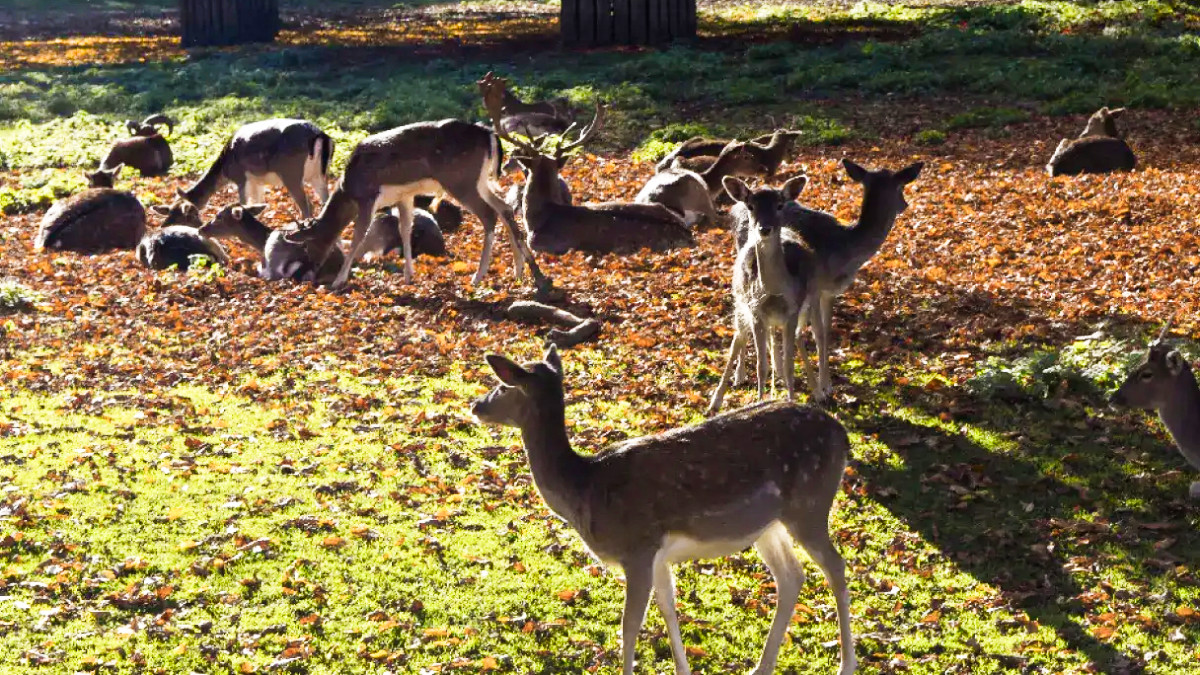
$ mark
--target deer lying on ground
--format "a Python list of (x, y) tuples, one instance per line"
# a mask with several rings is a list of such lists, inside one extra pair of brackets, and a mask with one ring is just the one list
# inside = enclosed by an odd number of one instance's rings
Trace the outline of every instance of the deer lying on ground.
[(723, 179), (727, 176), (751, 175), (761, 172), (763, 166), (746, 149), (746, 144), (734, 141), (722, 148), (719, 155), (704, 169), (698, 172), (674, 166), (652, 176), (635, 198), (636, 203), (660, 203), (683, 217), (689, 225), (703, 217), (711, 226), (718, 222), (718, 217), (714, 204), (716, 198), (724, 192)]
[(57, 202), (44, 215), (34, 242), (35, 250), (49, 249), (73, 251), (83, 253), (96, 253), (114, 249), (135, 249), (146, 231), (146, 212), (140, 201), (131, 192), (112, 188), (115, 177), (121, 170), (123, 165), (84, 174), (91, 187)]
[(185, 271), (190, 268), (196, 256), (205, 256), (225, 267), (229, 265), (229, 258), (222, 246), (216, 241), (200, 233), (197, 228), (185, 225), (171, 225), (147, 233), (138, 244), (136, 254), (139, 261), (148, 268), (155, 270), (164, 270), (174, 266), (179, 271)]
[(237, 186), (240, 204), (259, 203), (265, 199), (264, 189), (267, 185), (284, 187), (298, 207), (302, 218), (309, 218), (313, 212), (303, 186), (309, 183), (322, 200), (328, 200), (328, 170), (334, 147), (332, 139), (313, 123), (294, 119), (271, 119), (245, 125), (238, 129), (203, 176), (189, 188), (177, 190), (177, 200), (164, 212), (156, 208), (157, 213), (165, 216), (165, 225), (178, 224), (195, 219), (187, 212), (201, 210), (225, 183), (230, 182)]
[(798, 336), (802, 325), (802, 318), (819, 299), (816, 274), (819, 268), (815, 253), (795, 231), (786, 227), (786, 206), (794, 202), (807, 183), (807, 177), (801, 176), (787, 181), (780, 189), (762, 188), (753, 191), (742, 181), (734, 177), (725, 178), (726, 189), (735, 202), (733, 217), (739, 231), (746, 231), (746, 239), (738, 253), (733, 272), (734, 334), (721, 380), (711, 400), (706, 414), (712, 414), (719, 410), (735, 369), (743, 357), (748, 336), (754, 340), (757, 360), (758, 396), (763, 397), (768, 376), (768, 353), (775, 375), (783, 380), (790, 402), (794, 397), (795, 350), (798, 346), (811, 391), (817, 391), (802, 335)]
[[(771, 134), (760, 136), (746, 143), (746, 149), (756, 162), (751, 173), (736, 173), (728, 175), (744, 176), (757, 175), (769, 178), (774, 175), (802, 132), (779, 129)], [(698, 171), (708, 167), (733, 140), (693, 137), (663, 158), (656, 166), (656, 171), (663, 171), (675, 165)]]
[[(852, 284), (858, 272), (880, 249), (894, 226), (897, 216), (905, 211), (908, 205), (903, 196), (903, 188), (919, 176), (924, 164), (919, 162), (895, 172), (886, 169), (868, 170), (847, 159), (842, 163), (850, 178), (863, 185), (863, 197), (858, 221), (846, 226), (831, 214), (807, 208), (793, 202), (785, 204), (785, 224), (797, 232), (814, 253), (814, 263), (817, 267), (814, 283), (818, 289), (818, 299), (811, 304), (807, 316), (816, 339), (819, 365), (819, 382), (814, 394), (817, 401), (822, 401), (833, 392), (828, 363), (833, 301)], [(740, 219), (735, 215), (735, 249), (740, 251), (749, 236), (744, 217)]]
[(774, 577), (777, 594), (775, 614), (754, 675), (772, 674), (806, 575), (793, 547), (797, 541), (825, 575), (835, 599), (841, 646), (840, 675), (851, 675), (856, 667), (844, 562), (830, 540), (828, 518), (851, 448), (843, 425), (820, 410), (781, 402), (754, 405), (690, 426), (627, 441), (592, 455), (579, 455), (572, 449), (565, 424), (563, 366), (553, 345), (539, 362), (520, 365), (500, 355), (486, 357), (501, 384), (472, 405), (472, 413), (482, 422), (520, 428), (535, 485), (549, 508), (569, 523), (597, 559), (622, 567), (626, 583), (621, 635), (623, 675), (634, 673), (635, 645), (652, 590), (666, 624), (677, 675), (690, 673), (675, 607), (672, 563), (730, 555), (753, 543)]
[(168, 142), (158, 130), (158, 125), (166, 125), (169, 133), (173, 133), (174, 122), (167, 115), (157, 114), (146, 118), (139, 123), (133, 120), (126, 120), (126, 126), (132, 137), (116, 141), (101, 163), (101, 169), (110, 169), (119, 165), (124, 165), (136, 169), (145, 177), (166, 175), (173, 162), (173, 155)]
[[(629, 251), (647, 248), (659, 250), (693, 244), (693, 236), (681, 217), (662, 205), (615, 202), (579, 206), (557, 202), (560, 182), (558, 171), (569, 151), (582, 146), (598, 131), (603, 121), (603, 108), (597, 106), (595, 117), (576, 139), (564, 145), (559, 137), (550, 153), (545, 153), (538, 143), (511, 136), (495, 125), (497, 135), (517, 148), (515, 155), (525, 169), (528, 177), (523, 193), (523, 214), (529, 230), (529, 246), (534, 250), (559, 254), (572, 250), (599, 252)], [(496, 78), (484, 92), (485, 104), (494, 121), (498, 117), (504, 82)]]
[[(1190, 365), (1181, 353), (1163, 341), (1169, 329), (1169, 322), (1150, 347), (1146, 356), (1133, 370), (1110, 399), (1111, 405), (1156, 411), (1169, 432), (1179, 451), (1193, 468), (1200, 469), (1200, 389)], [(1193, 498), (1200, 498), (1200, 480), (1190, 484), (1189, 495)]]
[(552, 292), (552, 284), (538, 267), (517, 225), (511, 210), (494, 190), (489, 179), (499, 176), (501, 150), (496, 132), (465, 121), (449, 120), (406, 125), (364, 139), (352, 153), (341, 181), (319, 216), (304, 228), (288, 236), (290, 241), (306, 244), (313, 260), (321, 260), (336, 244), (344, 227), (353, 220), (355, 225), (350, 252), (334, 283), (335, 289), (344, 286), (348, 279), (351, 265), (362, 255), (364, 242), (375, 212), (394, 205), (400, 222), (405, 261), (405, 280), (411, 280), (413, 275), (411, 237), (413, 202), (415, 195), (445, 192), (478, 217), (483, 224), (485, 236), (480, 263), (472, 282), (479, 284), (490, 266), (497, 216), (503, 221), (513, 248), (515, 275), (522, 280), (524, 266), (529, 265), (539, 293)]
[(1084, 130), (1077, 139), (1060, 141), (1046, 168), (1051, 176), (1066, 175), (1075, 175), (1083, 173), (1106, 173), (1116, 171), (1128, 171), (1136, 168), (1136, 157), (1124, 138), (1124, 134), (1118, 129), (1116, 120), (1124, 114), (1125, 108), (1111, 109), (1104, 107), (1091, 116)]
[(200, 228), (200, 234), (216, 239), (235, 238), (257, 251), (262, 257), (258, 272), (261, 279), (276, 280), (288, 279), (326, 285), (333, 281), (341, 268), (344, 257), (339, 247), (334, 246), (321, 264), (316, 263), (303, 245), (290, 242), (286, 238), (287, 230), (274, 230), (257, 219), (268, 206), (264, 204), (251, 205), (229, 205), (220, 210), (214, 218)]
[(562, 134), (568, 129), (569, 123), (566, 117), (566, 101), (556, 102), (544, 101), (528, 103), (522, 101), (507, 88), (503, 93), (501, 127), (507, 134), (522, 133), (528, 136)]
[[(412, 249), (414, 258), (423, 255), (434, 257), (446, 257), (448, 253), (441, 230), (434, 215), (423, 209), (414, 208), (412, 230)], [(364, 248), (364, 255), (381, 256), (394, 251), (402, 251), (402, 243), (399, 232), (399, 221), (397, 215), (389, 210), (378, 212), (372, 222)]]

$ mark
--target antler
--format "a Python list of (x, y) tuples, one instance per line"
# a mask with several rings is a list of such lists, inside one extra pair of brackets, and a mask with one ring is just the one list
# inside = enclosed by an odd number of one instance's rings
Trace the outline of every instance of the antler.
[(1159, 334), (1155, 340), (1153, 344), (1161, 344), (1163, 340), (1166, 336), (1173, 322), (1175, 317), (1173, 315), (1164, 325)]
[(519, 140), (510, 135), (503, 130), (500, 122), (503, 116), (503, 100), (507, 85), (505, 80), (497, 76), (492, 72), (488, 72), (482, 79), (477, 82), (488, 114), (492, 121), (494, 131), (497, 137), (510, 143), (525, 152), (534, 155), (541, 155), (540, 148), (533, 144)]
[(596, 105), (596, 111), (592, 121), (581, 133), (577, 139), (565, 145), (561, 145), (561, 139), (567, 135), (576, 126), (573, 122), (555, 144), (554, 157), (558, 161), (564, 155), (574, 149), (583, 145), (590, 140), (601, 127), (603, 122), (605, 109), (597, 100)]
[(161, 113), (150, 116), (143, 120), (141, 124), (144, 126), (155, 126), (161, 124), (165, 124), (168, 128), (168, 134), (173, 135), (173, 129), (174, 123), (171, 118), (164, 114)]

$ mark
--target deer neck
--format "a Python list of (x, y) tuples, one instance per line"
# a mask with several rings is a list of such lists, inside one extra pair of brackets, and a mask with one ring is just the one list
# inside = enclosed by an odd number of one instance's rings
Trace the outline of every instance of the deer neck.
[(269, 227), (260, 221), (246, 214), (248, 216), (239, 222), (239, 226), (234, 233), (237, 238), (243, 242), (259, 251), (260, 253), (264, 251), (267, 243), (272, 231)]
[(223, 171), (229, 158), (228, 144), (218, 157), (197, 182), (183, 192), (187, 200), (201, 210), (221, 186), (224, 179)]
[(879, 191), (865, 189), (859, 219), (850, 229), (848, 240), (848, 252), (851, 257), (867, 259), (874, 255), (882, 246), (894, 225), (899, 212), (895, 206), (889, 203)]
[(315, 232), (313, 239), (314, 246), (323, 250), (329, 250), (334, 246), (347, 224), (357, 216), (358, 210), (357, 206), (340, 183), (327, 201), (312, 227)]
[(1160, 419), (1167, 428), (1179, 449), (1194, 466), (1200, 469), (1200, 391), (1190, 366), (1186, 366), (1177, 381), (1175, 394), (1166, 405), (1159, 410)]
[(573, 525), (577, 522), (591, 468), (589, 460), (577, 454), (572, 448), (566, 431), (564, 403), (560, 400), (540, 406), (531, 419), (521, 427), (522, 436), (534, 481), (541, 495), (551, 509)]
[(526, 185), (523, 202), (524, 214), (527, 225), (531, 230), (539, 229), (544, 221), (544, 217), (550, 206), (557, 203), (559, 177), (556, 169), (547, 169), (540, 165), (532, 171)]
[(763, 293), (770, 295), (783, 294), (788, 274), (783, 253), (782, 245), (777, 232), (773, 237), (765, 238), (759, 236), (755, 244), (755, 253), (758, 270), (759, 282)]

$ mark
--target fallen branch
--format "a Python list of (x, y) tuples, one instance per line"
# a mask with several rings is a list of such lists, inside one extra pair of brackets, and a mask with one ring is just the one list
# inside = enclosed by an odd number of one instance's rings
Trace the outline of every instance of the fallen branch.
[(585, 319), (565, 310), (538, 302), (530, 301), (515, 301), (507, 310), (508, 316), (515, 320), (535, 323), (540, 322), (555, 323), (566, 328), (568, 330), (556, 329), (551, 330), (546, 340), (561, 348), (571, 347), (594, 338), (600, 331), (601, 323), (593, 318)]

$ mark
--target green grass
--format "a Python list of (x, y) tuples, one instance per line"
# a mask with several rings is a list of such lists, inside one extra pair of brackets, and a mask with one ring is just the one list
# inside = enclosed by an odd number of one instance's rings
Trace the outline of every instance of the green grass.
[[(618, 574), (598, 568), (569, 528), (549, 515), (533, 490), (516, 434), (480, 428), (467, 415), (467, 402), (488, 384), (481, 372), (454, 370), (448, 378), (371, 380), (326, 372), (284, 374), (216, 392), (188, 386), (154, 393), (69, 392), (51, 396), (17, 392), (0, 401), (0, 506), (7, 520), (0, 541), (0, 662), (23, 665), (45, 658), (52, 673), (81, 670), (237, 672), (296, 657), (298, 672), (409, 672), (455, 664), (472, 673), (494, 660), (499, 672), (552, 673), (616, 669), (618, 620), (623, 589)], [(862, 399), (837, 413), (855, 436), (854, 462), (833, 518), (836, 542), (849, 562), (858, 651), (864, 672), (888, 672), (902, 661), (912, 673), (1083, 672), (1090, 661), (1106, 672), (1128, 654), (1156, 654), (1146, 672), (1184, 673), (1200, 631), (1194, 623), (1171, 619), (1177, 608), (1200, 605), (1200, 592), (1190, 567), (1168, 564), (1200, 555), (1196, 514), (1179, 506), (1187, 487), (1180, 459), (1140, 429), (1109, 421), (1110, 439), (1076, 432), (1099, 412), (1099, 398), (1081, 397), (1082, 406), (1052, 409), (1039, 402), (975, 406), (972, 411), (943, 416), (951, 392), (852, 360), (844, 368)], [(751, 667), (766, 633), (773, 598), (762, 562), (751, 553), (678, 566), (683, 634), (697, 672), (735, 672)], [(778, 672), (833, 672), (836, 658), (833, 602), (816, 568), (806, 563), (809, 576)], [(584, 394), (569, 409), (574, 437), (627, 436), (654, 430), (653, 402), (618, 402)], [(637, 651), (644, 673), (671, 671), (662, 620), (653, 608)], [(568, 381), (582, 382), (604, 370), (604, 360), (568, 358)], [(1111, 625), (1116, 637), (1096, 635)]]
[[(861, 4), (847, 10), (788, 10), (786, 16), (744, 17), (734, 8), (712, 17), (713, 25), (749, 17), (750, 28), (793, 25), (801, 42), (810, 34), (831, 37), (810, 47), (782, 40), (715, 50), (704, 44), (633, 53), (607, 51), (535, 53), (516, 66), (500, 56), (468, 55), (458, 59), (411, 58), (405, 50), (305, 47), (254, 48), (235, 52), (203, 52), (185, 60), (129, 65), (15, 70), (0, 75), (0, 167), (83, 166), (93, 164), (111, 140), (122, 136), (121, 120), (164, 110), (181, 119), (174, 142), (180, 173), (194, 173), (211, 158), (219, 144), (241, 123), (270, 116), (304, 116), (327, 128), (339, 143), (338, 163), (362, 135), (410, 122), (451, 116), (483, 118), (473, 81), (490, 69), (511, 76), (526, 95), (564, 95), (586, 108), (597, 96), (611, 107), (604, 143), (611, 147), (634, 148), (656, 129), (684, 122), (735, 135), (762, 132), (768, 118), (806, 130), (808, 143), (835, 143), (873, 130), (851, 128), (846, 97), (868, 101), (934, 100), (947, 95), (980, 101), (985, 116), (947, 119), (949, 127), (1001, 125), (1023, 119), (1026, 107), (1056, 114), (1089, 112), (1103, 105), (1192, 108), (1200, 104), (1200, 39), (1185, 27), (1196, 25), (1196, 13), (1156, 3), (1113, 2), (1094, 5), (1025, 2), (1015, 5), (923, 8)], [(680, 109), (689, 110), (687, 121), (677, 118)], [(872, 37), (881, 25), (891, 32)]]

